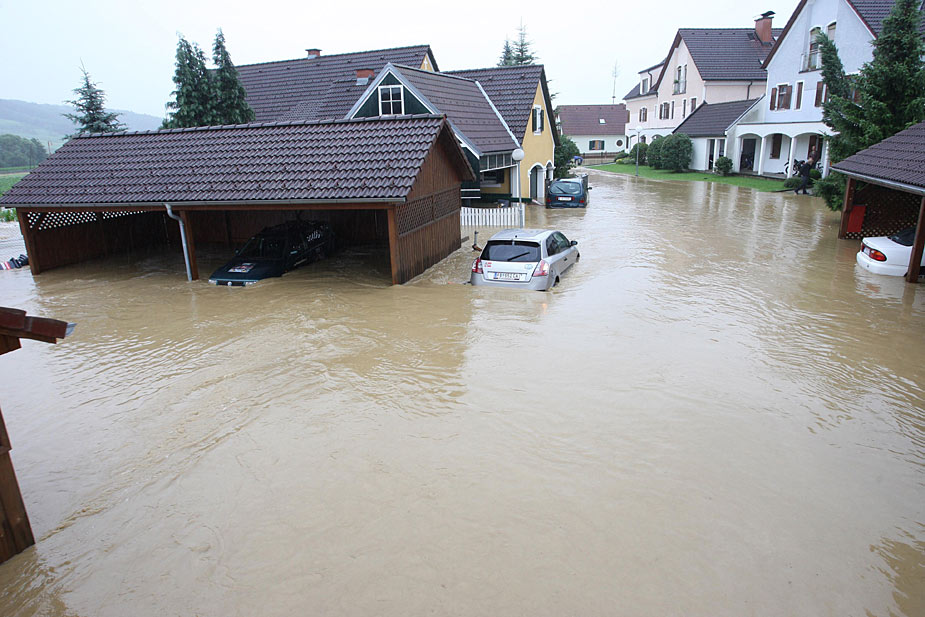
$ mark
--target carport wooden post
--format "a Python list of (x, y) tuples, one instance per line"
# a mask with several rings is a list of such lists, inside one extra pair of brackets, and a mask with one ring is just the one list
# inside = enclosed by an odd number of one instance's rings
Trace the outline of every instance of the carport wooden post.
[(399, 274), (399, 238), (397, 224), (397, 207), (393, 205), (388, 208), (388, 228), (389, 246), (392, 277), (392, 283), (397, 285), (400, 281)]
[(856, 185), (856, 180), (848, 176), (843, 205), (842, 215), (840, 228), (838, 236), (839, 239), (845, 239), (846, 237), (851, 211), (854, 206), (854, 196)]
[(17, 208), (17, 217), (19, 220), (21, 234), (24, 240), (30, 268), (33, 275), (39, 274), (42, 270), (37, 258), (37, 251), (35, 250), (34, 239), (28, 224), (28, 212)]
[(907, 282), (917, 284), (923, 252), (925, 249), (925, 196), (923, 196), (921, 202), (914, 243), (907, 276)]
[(194, 239), (194, 234), (189, 220), (188, 211), (184, 210), (179, 212), (179, 214), (183, 219), (190, 263), (190, 272), (191, 280), (198, 280), (199, 278), (198, 267), (195, 250)]

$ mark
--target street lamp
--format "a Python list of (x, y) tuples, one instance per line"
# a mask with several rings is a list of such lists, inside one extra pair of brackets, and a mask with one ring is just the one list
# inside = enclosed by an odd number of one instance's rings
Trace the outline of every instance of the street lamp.
[(639, 155), (640, 135), (641, 127), (636, 125), (635, 129), (637, 138), (636, 151), (635, 172), (635, 176), (638, 177), (639, 159)]

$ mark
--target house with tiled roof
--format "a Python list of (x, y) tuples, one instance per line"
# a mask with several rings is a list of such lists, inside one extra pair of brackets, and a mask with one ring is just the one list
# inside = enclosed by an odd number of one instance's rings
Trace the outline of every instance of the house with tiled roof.
[(651, 130), (654, 125), (654, 117), (650, 113), (657, 109), (658, 92), (653, 87), (659, 76), (664, 65), (664, 61), (638, 72), (638, 82), (631, 91), (624, 96), (624, 103), (628, 112), (626, 148), (628, 151), (637, 138), (644, 143), (648, 142), (655, 133)]
[(792, 160), (806, 160), (813, 151), (821, 161), (824, 175), (828, 173), (828, 152), (823, 138), (831, 132), (822, 121), (822, 106), (826, 96), (817, 36), (823, 34), (834, 40), (846, 74), (858, 73), (863, 64), (872, 59), (872, 43), (881, 31), (884, 20), (892, 9), (895, 0), (801, 0), (790, 17), (777, 43), (762, 64), (768, 75), (763, 101), (742, 118), (732, 129), (729, 136), (729, 148), (735, 171), (751, 170), (761, 174), (794, 174)]
[[(645, 106), (646, 124), (633, 125), (634, 118), (630, 118), (630, 131), (632, 138), (638, 125), (641, 141), (668, 135), (702, 103), (717, 103), (752, 99), (765, 90), (766, 74), (762, 66), (781, 31), (772, 28), (773, 11), (756, 18), (754, 28), (682, 28), (677, 31), (667, 55), (649, 92), (655, 94), (654, 98), (649, 96)], [(638, 120), (642, 107), (636, 110)]]
[(726, 154), (726, 134), (729, 128), (757, 103), (757, 99), (719, 103), (704, 103), (697, 107), (673, 132), (687, 134), (691, 139), (693, 148), (689, 169), (701, 171), (712, 171), (716, 160)]
[(612, 157), (618, 152), (624, 151), (626, 146), (626, 130), (627, 112), (626, 105), (622, 103), (614, 105), (562, 105), (557, 108), (560, 132), (573, 140), (584, 158), (600, 159)]
[(542, 203), (545, 198), (545, 182), (553, 180), (554, 152), (559, 143), (558, 132), (555, 125), (544, 65), (518, 65), (466, 70), (450, 71), (445, 74), (471, 79), (478, 82), (520, 143), (524, 156), (520, 164), (520, 186), (524, 187), (523, 195)]
[(429, 71), (439, 70), (429, 44), (406, 47), (328, 55), (323, 55), (319, 49), (308, 49), (306, 58), (236, 66), (239, 78), (246, 91), (246, 100), (255, 113), (255, 122), (296, 121), (313, 121), (343, 118), (366, 89), (363, 77), (378, 73), (388, 63), (417, 67)]
[(521, 145), (478, 81), (458, 76), (439, 73), (389, 63), (370, 82), (347, 114), (347, 118), (359, 118), (420, 113), (445, 114), (471, 165), (480, 175), (479, 182), (463, 186), (463, 199), (498, 199), (523, 194), (523, 188), (517, 186), (516, 164), (512, 155)]

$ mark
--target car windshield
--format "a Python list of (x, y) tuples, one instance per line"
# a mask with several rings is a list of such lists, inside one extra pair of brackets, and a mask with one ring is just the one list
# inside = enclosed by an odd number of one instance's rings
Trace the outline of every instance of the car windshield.
[(553, 182), (548, 189), (551, 194), (568, 195), (577, 195), (581, 193), (581, 184), (576, 182)]
[(910, 227), (888, 237), (890, 240), (904, 246), (912, 246), (915, 234), (915, 227)]
[(517, 262), (539, 262), (541, 259), (540, 246), (537, 242), (493, 240), (488, 242), (483, 251), (481, 259), (488, 261)]
[(284, 255), (285, 242), (283, 236), (263, 236), (259, 235), (250, 239), (239, 252), (238, 257), (247, 258), (281, 259)]

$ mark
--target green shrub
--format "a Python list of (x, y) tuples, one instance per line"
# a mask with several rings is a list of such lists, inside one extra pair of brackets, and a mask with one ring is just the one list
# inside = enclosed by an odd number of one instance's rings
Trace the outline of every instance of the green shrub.
[(802, 181), (799, 176), (792, 176), (794, 177), (787, 178), (784, 182), (783, 186), (787, 189), (795, 189), (801, 185)]
[(817, 169), (814, 168), (810, 170), (810, 176), (811, 180), (818, 180), (822, 178), (822, 176), (821, 172)]
[(715, 172), (721, 175), (726, 176), (730, 174), (732, 170), (733, 165), (733, 161), (729, 157), (721, 156), (716, 159), (714, 166)]
[(629, 152), (620, 152), (615, 155), (615, 162), (619, 161), (621, 159), (625, 158), (629, 156)]
[(0, 222), (11, 222), (16, 220), (16, 210), (10, 209), (0, 208)]
[(636, 163), (637, 151), (638, 153), (638, 163), (641, 165), (646, 165), (648, 145), (645, 143), (636, 143), (630, 151), (627, 160), (631, 158), (633, 163)]
[(665, 138), (653, 138), (653, 139), (647, 150), (646, 155), (648, 165), (654, 169), (663, 169), (662, 150), (662, 146)]
[(683, 133), (681, 134), (672, 134), (661, 139), (663, 143), (660, 150), (660, 160), (661, 168), (668, 169), (678, 172), (688, 168), (691, 160), (693, 150), (691, 138)]

